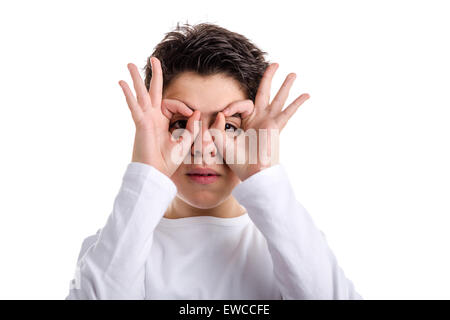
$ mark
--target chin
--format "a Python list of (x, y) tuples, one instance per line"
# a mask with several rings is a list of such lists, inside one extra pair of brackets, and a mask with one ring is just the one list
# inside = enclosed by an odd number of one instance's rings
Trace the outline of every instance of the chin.
[(221, 204), (227, 197), (222, 194), (219, 195), (206, 192), (197, 192), (193, 194), (179, 194), (178, 196), (184, 201), (188, 204), (194, 207), (201, 209), (209, 209), (214, 208)]

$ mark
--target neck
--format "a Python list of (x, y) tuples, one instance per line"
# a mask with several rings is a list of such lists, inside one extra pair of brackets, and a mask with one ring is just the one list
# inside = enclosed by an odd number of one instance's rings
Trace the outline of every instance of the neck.
[(213, 216), (223, 218), (229, 218), (236, 217), (242, 215), (246, 212), (245, 208), (241, 206), (238, 202), (233, 196), (229, 196), (227, 199), (217, 206), (212, 208), (204, 209), (194, 207), (190, 205), (177, 196), (174, 199), (168, 208), (164, 215), (165, 218), (172, 219), (183, 218), (187, 217), (200, 216)]

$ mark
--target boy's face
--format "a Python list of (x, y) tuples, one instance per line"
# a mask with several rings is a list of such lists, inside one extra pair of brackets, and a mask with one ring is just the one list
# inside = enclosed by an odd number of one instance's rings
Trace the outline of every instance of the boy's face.
[[(192, 158), (189, 164), (182, 162), (171, 178), (178, 190), (177, 196), (190, 205), (197, 208), (206, 209), (216, 207), (229, 197), (233, 188), (241, 181), (222, 159), (223, 164), (215, 163), (214, 159), (221, 157), (210, 135), (208, 130), (215, 120), (217, 112), (221, 111), (234, 101), (243, 100), (248, 98), (240, 87), (237, 81), (223, 74), (219, 74), (208, 76), (202, 76), (193, 72), (184, 72), (176, 77), (168, 87), (164, 88), (163, 99), (174, 99), (182, 102), (192, 109), (201, 111), (201, 129), (196, 139), (201, 139), (201, 165), (198, 160), (194, 164), (194, 144), (191, 148), (191, 152), (186, 156)], [(196, 178), (187, 174), (192, 170), (199, 167), (212, 169), (220, 175), (211, 183), (202, 183), (201, 178)], [(174, 114), (170, 122), (170, 132), (176, 129), (185, 128), (187, 117), (180, 114)], [(240, 128), (241, 120), (238, 115), (226, 117), (226, 129)], [(209, 161), (205, 161), (204, 157), (208, 157)]]

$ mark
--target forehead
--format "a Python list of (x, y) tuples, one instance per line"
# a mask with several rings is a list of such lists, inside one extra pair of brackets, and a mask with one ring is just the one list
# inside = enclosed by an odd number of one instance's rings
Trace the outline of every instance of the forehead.
[(180, 100), (194, 110), (199, 110), (203, 113), (212, 113), (223, 110), (227, 106), (234, 101), (243, 100), (247, 98), (238, 81), (224, 74), (218, 74), (203, 76), (193, 72), (184, 72), (173, 79), (169, 86), (165, 88), (163, 98)]

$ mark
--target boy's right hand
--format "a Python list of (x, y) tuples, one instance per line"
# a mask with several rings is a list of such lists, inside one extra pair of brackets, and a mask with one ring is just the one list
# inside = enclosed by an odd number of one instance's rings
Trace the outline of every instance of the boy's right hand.
[(164, 115), (161, 106), (163, 83), (163, 75), (160, 61), (155, 57), (151, 57), (152, 73), (152, 77), (149, 90), (148, 92), (136, 66), (130, 62), (127, 66), (132, 78), (137, 97), (136, 99), (125, 81), (121, 80), (118, 82), (123, 91), (135, 125), (136, 129), (132, 159), (132, 162), (139, 162), (151, 165), (169, 177), (171, 177), (185, 157), (191, 150), (191, 146), (199, 132), (199, 128), (194, 130), (194, 125), (199, 125), (200, 114), (199, 110), (193, 111), (183, 104), (173, 104), (171, 113), (180, 113), (188, 117), (186, 128), (178, 139), (174, 139), (169, 129), (169, 124), (170, 120)]

